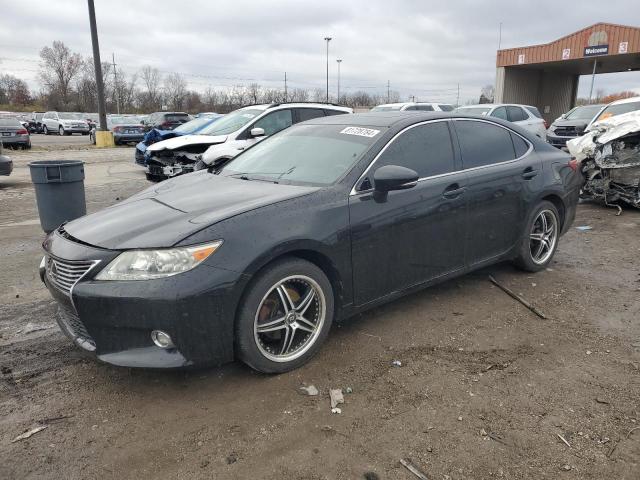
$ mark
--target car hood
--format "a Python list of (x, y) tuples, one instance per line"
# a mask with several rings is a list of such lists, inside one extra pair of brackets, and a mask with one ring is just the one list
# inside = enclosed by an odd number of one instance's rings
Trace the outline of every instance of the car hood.
[(560, 119), (553, 122), (551, 126), (552, 128), (563, 127), (574, 127), (582, 129), (586, 128), (589, 121), (585, 120), (574, 120)]
[(227, 139), (226, 135), (215, 136), (207, 135), (195, 135), (184, 135), (160, 141), (148, 147), (148, 151), (153, 152), (163, 150), (173, 150), (185, 147), (191, 145), (210, 145), (224, 143)]
[(215, 175), (204, 170), (190, 174), (180, 176), (149, 188), (116, 205), (67, 223), (64, 228), (70, 235), (83, 242), (102, 248), (118, 250), (140, 248), (168, 247), (174, 245), (194, 233), (208, 226), (237, 215), (267, 205), (312, 193), (320, 187), (286, 185), (254, 180), (245, 180)]

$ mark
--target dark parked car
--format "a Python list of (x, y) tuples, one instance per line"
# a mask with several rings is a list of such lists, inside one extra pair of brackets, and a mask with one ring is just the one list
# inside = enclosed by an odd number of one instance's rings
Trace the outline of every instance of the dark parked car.
[[(113, 135), (115, 145), (138, 142), (145, 136), (144, 127), (140, 120), (140, 118), (134, 115), (109, 115), (107, 118), (107, 130), (111, 131)], [(97, 126), (94, 126), (91, 130), (90, 135), (90, 139), (93, 144), (96, 144), (95, 134)]]
[(605, 105), (599, 104), (580, 106), (574, 108), (553, 122), (547, 131), (546, 138), (549, 143), (558, 148), (565, 148), (567, 141), (577, 137), (582, 136), (587, 125), (598, 115)]
[(45, 112), (32, 112), (32, 113), (28, 121), (28, 129), (30, 134), (37, 133), (43, 133), (43, 126), (41, 121), (43, 116)]
[(64, 224), (45, 239), (41, 276), (61, 307), (60, 326), (78, 344), (108, 364), (139, 367), (179, 367), (201, 364), (218, 364), (239, 358), (261, 372), (282, 372), (301, 366), (319, 349), (333, 322), (410, 292), (499, 261), (512, 260), (528, 272), (544, 269), (553, 257), (560, 235), (567, 231), (574, 218), (581, 180), (575, 160), (524, 130), (503, 120), (440, 113), (373, 113), (320, 117), (291, 127), (250, 147), (219, 169), (202, 170), (155, 185), (110, 208)]
[(151, 114), (143, 121), (147, 131), (155, 128), (161, 130), (172, 130), (178, 126), (191, 120), (191, 118), (186, 112), (156, 112)]
[(0, 140), (5, 147), (9, 147), (27, 149), (31, 149), (31, 141), (29, 133), (21, 121), (16, 118), (4, 117), (0, 117)]

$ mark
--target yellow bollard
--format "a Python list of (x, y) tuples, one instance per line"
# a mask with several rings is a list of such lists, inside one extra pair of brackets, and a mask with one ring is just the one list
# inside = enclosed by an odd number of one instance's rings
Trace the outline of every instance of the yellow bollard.
[(107, 147), (114, 147), (115, 145), (112, 131), (99, 131), (99, 130), (95, 132), (96, 147), (104, 148)]

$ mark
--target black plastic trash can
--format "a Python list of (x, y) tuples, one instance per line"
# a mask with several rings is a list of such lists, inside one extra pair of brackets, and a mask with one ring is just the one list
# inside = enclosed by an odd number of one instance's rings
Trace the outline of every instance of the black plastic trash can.
[(41, 227), (48, 234), (66, 221), (72, 220), (86, 214), (86, 204), (84, 186), (84, 162), (80, 161), (50, 160), (52, 161), (36, 161), (29, 163), (31, 178), (35, 188), (36, 198)]

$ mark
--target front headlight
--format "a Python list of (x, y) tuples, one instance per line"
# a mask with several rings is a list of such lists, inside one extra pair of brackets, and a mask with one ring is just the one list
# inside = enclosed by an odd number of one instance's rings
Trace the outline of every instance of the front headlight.
[(181, 247), (153, 250), (132, 250), (123, 252), (113, 260), (96, 276), (96, 280), (144, 280), (167, 277), (191, 270), (201, 263), (218, 249), (222, 244), (222, 239), (208, 244), (185, 247)]

